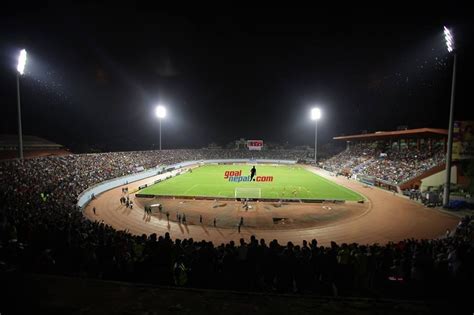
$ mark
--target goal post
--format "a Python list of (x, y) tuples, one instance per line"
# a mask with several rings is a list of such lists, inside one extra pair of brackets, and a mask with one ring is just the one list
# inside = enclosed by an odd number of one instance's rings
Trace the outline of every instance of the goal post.
[(261, 198), (261, 189), (259, 188), (235, 188), (235, 198), (243, 198), (256, 199)]

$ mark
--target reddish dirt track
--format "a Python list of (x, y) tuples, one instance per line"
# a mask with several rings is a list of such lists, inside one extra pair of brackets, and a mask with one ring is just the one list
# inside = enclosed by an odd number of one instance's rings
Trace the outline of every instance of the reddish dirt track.
[[(144, 211), (135, 203), (133, 210), (126, 208), (119, 203), (119, 199), (122, 194), (121, 187), (110, 190), (96, 197), (84, 210), (84, 215), (91, 220), (99, 220), (119, 230), (126, 230), (134, 234), (148, 234), (155, 233), (159, 235), (169, 232), (172, 238), (192, 238), (196, 240), (210, 240), (216, 244), (225, 243), (231, 240), (237, 241), (241, 238), (249, 239), (251, 235), (271, 241), (276, 238), (281, 244), (290, 241), (299, 244), (304, 240), (317, 239), (320, 244), (327, 245), (332, 241), (339, 243), (345, 242), (349, 243), (354, 242), (365, 244), (376, 243), (384, 244), (391, 241), (399, 241), (407, 238), (426, 239), (442, 236), (448, 228), (452, 230), (459, 221), (457, 217), (429, 208), (403, 197), (377, 188), (367, 187), (360, 183), (341, 177), (333, 177), (322, 171), (313, 171), (335, 182), (360, 193), (367, 198), (368, 206), (368, 211), (352, 220), (346, 220), (321, 227), (273, 230), (243, 227), (239, 235), (237, 229), (223, 228), (206, 225), (192, 224), (185, 225), (167, 221), (165, 217), (144, 216)], [(132, 192), (145, 183), (151, 183), (158, 177), (154, 177), (128, 184), (128, 188)], [(96, 207), (96, 216), (92, 211), (92, 207)], [(294, 211), (298, 211), (296, 205)]]

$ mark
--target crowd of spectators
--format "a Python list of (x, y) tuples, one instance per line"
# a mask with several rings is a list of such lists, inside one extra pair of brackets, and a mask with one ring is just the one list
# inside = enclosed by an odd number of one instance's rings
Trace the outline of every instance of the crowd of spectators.
[[(173, 164), (184, 160), (219, 157), (242, 157), (213, 150), (179, 150), (158, 152), (136, 152), (76, 155), (30, 159), (21, 163), (14, 161), (0, 163), (0, 268), (2, 272), (13, 271), (64, 274), (126, 281), (205, 288), (308, 293), (327, 295), (367, 295), (380, 294), (390, 296), (416, 297), (420, 295), (432, 296), (447, 291), (446, 287), (459, 286), (472, 281), (473, 251), (473, 217), (465, 217), (457, 228), (444, 238), (432, 240), (410, 240), (382, 245), (376, 244), (332, 244), (328, 247), (320, 246), (316, 240), (299, 244), (280, 244), (275, 240), (242, 239), (239, 243), (215, 244), (205, 241), (171, 239), (170, 235), (132, 235), (125, 231), (118, 231), (102, 223), (87, 220), (76, 206), (77, 195), (84, 189), (101, 181), (137, 171), (140, 166), (146, 168), (162, 164)], [(287, 159), (298, 153), (290, 152), (283, 156), (265, 152), (267, 158)]]
[(434, 240), (409, 240), (383, 245), (338, 244), (332, 243), (330, 247), (319, 246), (316, 240), (296, 245), (292, 243), (280, 244), (274, 240), (267, 244), (265, 240), (258, 240), (252, 237), (248, 243), (242, 239), (239, 244), (229, 243), (219, 245), (204, 241), (197, 242), (191, 239), (171, 240), (169, 235), (133, 236), (100, 223), (87, 221), (77, 212), (65, 214), (50, 209), (47, 213), (33, 212), (13, 222), (2, 222), (0, 255), (3, 269), (17, 268), (23, 271), (93, 277), (102, 279), (204, 288), (330, 295), (370, 296), (377, 295), (408, 298), (432, 297), (451, 293), (446, 288), (466, 287), (472, 280), (473, 251), (472, 242), (473, 227), (472, 218), (466, 218), (461, 221), (458, 229), (445, 238)]
[(116, 152), (95, 154), (75, 154), (27, 159), (22, 162), (16, 160), (0, 161), (0, 192), (3, 200), (8, 201), (14, 199), (16, 204), (34, 203), (40, 196), (50, 202), (54, 202), (59, 206), (69, 206), (75, 203), (79, 194), (87, 188), (106, 180), (130, 174), (161, 165), (169, 165), (192, 160), (239, 158), (272, 159), (282, 159), (297, 160), (305, 155), (305, 151), (284, 150), (274, 151), (216, 150), (175, 150)]
[(376, 158), (364, 168), (362, 168), (360, 172), (365, 175), (372, 176), (385, 181), (396, 184), (401, 184), (417, 176), (434, 167), (444, 163), (445, 159), (444, 153), (438, 151), (434, 152), (424, 151), (413, 149), (412, 150), (402, 151), (402, 152), (390, 150), (385, 157)]
[(323, 168), (332, 172), (339, 173), (348, 173), (367, 162), (371, 160), (375, 157), (377, 150), (370, 144), (360, 143), (358, 144), (352, 145), (347, 149), (335, 155), (327, 160), (323, 164)]
[(378, 149), (372, 144), (359, 143), (361, 144), (354, 144), (346, 150), (327, 160), (323, 164), (323, 168), (332, 172), (341, 173), (348, 175), (355, 175), (359, 174), (369, 176), (396, 185), (404, 183), (413, 178), (422, 174), (426, 171), (443, 163), (445, 159), (445, 155), (442, 150), (438, 149), (428, 150), (412, 148), (400, 149), (398, 148)]

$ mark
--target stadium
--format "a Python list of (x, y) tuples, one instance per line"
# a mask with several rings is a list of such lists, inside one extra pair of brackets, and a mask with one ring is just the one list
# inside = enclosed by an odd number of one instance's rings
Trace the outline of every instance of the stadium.
[[(394, 70), (387, 67), (388, 33), (419, 40), (418, 35), (376, 23), (373, 35), (354, 27), (352, 35), (332, 29), (321, 35), (319, 25), (303, 26), (285, 22), (256, 24), (247, 31), (231, 19), (210, 26), (159, 11), (160, 24), (143, 27), (143, 17), (129, 19), (128, 11), (120, 23), (110, 20), (115, 8), (105, 8), (107, 19), (91, 18), (91, 24), (61, 17), (65, 26), (54, 31), (40, 27), (65, 59), (69, 89), (58, 67), (49, 65), (57, 56), (49, 51), (42, 56), (30, 39), (31, 50), (19, 49), (16, 67), (16, 93), (4, 92), (6, 103), (17, 102), (16, 112), (8, 106), (0, 131), (0, 278), (7, 290), (0, 303), (0, 315), (14, 313), (117, 313), (176, 314), (313, 313), (388, 314), (472, 313), (469, 288), (474, 280), (474, 151), (471, 116), (464, 109), (454, 113), (457, 50), (449, 27), (422, 30), (426, 38), (442, 31), (444, 38), (410, 55), (398, 47), (398, 54), (409, 60)], [(369, 48), (379, 41), (385, 56), (376, 58)], [(463, 84), (458, 102), (468, 104), (469, 90)], [(110, 29), (131, 22), (131, 31), (110, 33)], [(350, 47), (354, 45), (366, 47), (362, 57)], [(313, 37), (328, 40), (326, 52)], [(445, 109), (451, 92), (449, 124)], [(9, 86), (11, 79), (6, 74), (1, 86)], [(345, 39), (342, 50), (335, 38)], [(67, 25), (77, 27), (76, 33), (68, 31)], [(147, 51), (138, 59), (136, 50)], [(156, 43), (146, 44), (157, 35)]]
[[(167, 285), (220, 288), (234, 288), (228, 283), (235, 283), (250, 290), (261, 291), (266, 284), (246, 284), (251, 274), (237, 266), (220, 272), (209, 271), (196, 261), (188, 260), (190, 255), (216, 258), (243, 247), (266, 248), (266, 239), (270, 242), (270, 249), (276, 253), (293, 249), (296, 259), (304, 268), (304, 253), (322, 250), (321, 257), (330, 257), (331, 250), (354, 258), (349, 264), (357, 262), (361, 256), (370, 257), (370, 253), (386, 258), (397, 253), (400, 245), (411, 251), (421, 246), (430, 248), (446, 260), (453, 241), (457, 243), (472, 233), (469, 217), (461, 218), (451, 213), (430, 208), (421, 201), (393, 190), (393, 186), (367, 183), (366, 179), (345, 173), (361, 170), (360, 164), (380, 163), (378, 151), (370, 158), (361, 152), (357, 143), (338, 154), (346, 156), (344, 165), (335, 165), (341, 159), (336, 156), (316, 165), (304, 163), (309, 152), (294, 150), (175, 150), (120, 152), (92, 154), (73, 154), (25, 159), (22, 163), (17, 160), (8, 160), (1, 163), (3, 205), (8, 216), (15, 217), (14, 225), (8, 224), (3, 228), (7, 234), (30, 244), (23, 257), (35, 255), (33, 248), (41, 249), (45, 244), (55, 250), (44, 252), (40, 266), (34, 261), (20, 261), (24, 269), (74, 272), (83, 268), (89, 274), (104, 272), (103, 279), (129, 280)], [(173, 251), (179, 248), (190, 253), (179, 256), (188, 273), (185, 282), (177, 282), (174, 258), (161, 249), (156, 257), (158, 264), (152, 275), (141, 276), (134, 263), (126, 258), (125, 252), (137, 259), (143, 255), (133, 249), (136, 245), (147, 246), (153, 243)], [(336, 277), (334, 281), (342, 295), (369, 289), (398, 296), (413, 295), (413, 284), (402, 271), (377, 269), (376, 273), (382, 273), (400, 280), (396, 289), (389, 287), (391, 280), (367, 284), (347, 282), (346, 278)], [(427, 170), (424, 161), (439, 153), (437, 148), (432, 153), (414, 160), (410, 168), (418, 167), (407, 181), (429, 175), (442, 159), (434, 160)], [(417, 149), (407, 149), (401, 157), (397, 147), (397, 156), (386, 150), (390, 163), (405, 168), (406, 156), (413, 156)], [(85, 259), (90, 259), (90, 250), (105, 254), (107, 247), (119, 254), (97, 257), (100, 264), (91, 269)], [(315, 293), (312, 282), (303, 281), (302, 274), (294, 273), (297, 289)], [(277, 278), (277, 288), (281, 293), (289, 290), (278, 271), (266, 285), (272, 285)], [(23, 251), (18, 243), (5, 243), (8, 252)], [(248, 181), (253, 166), (264, 181)], [(330, 294), (330, 287), (319, 287), (318, 294)], [(150, 264), (153, 256), (142, 256), (144, 264)], [(205, 248), (214, 250), (212, 256), (203, 256)], [(36, 237), (37, 233), (54, 236), (48, 239)], [(85, 251), (81, 249), (86, 243), (93, 246)], [(71, 261), (71, 257), (82, 262), (79, 266)], [(391, 181), (392, 185), (401, 186), (404, 182)], [(436, 294), (434, 288), (424, 293)], [(74, 229), (63, 228), (74, 223)], [(104, 269), (104, 263), (114, 267)], [(320, 270), (324, 276), (329, 269)], [(387, 178), (376, 179), (387, 183)]]
[[(89, 219), (105, 223), (121, 230), (126, 230), (136, 235), (156, 233), (178, 233), (179, 237), (210, 241), (218, 243), (254, 236), (260, 238), (276, 240), (280, 242), (301, 241), (316, 238), (319, 244), (330, 245), (331, 241), (346, 243), (379, 243), (396, 242), (411, 238), (421, 239), (436, 238), (445, 235), (446, 231), (455, 229), (459, 219), (447, 213), (428, 210), (423, 202), (416, 202), (387, 185), (383, 186), (368, 183), (365, 177), (354, 181), (355, 176), (339, 175), (347, 171), (347, 164), (360, 157), (354, 152), (357, 143), (338, 154), (350, 156), (342, 160), (337, 156), (328, 159), (322, 163), (322, 168), (300, 163), (307, 155), (306, 151), (196, 150), (185, 151), (139, 152), (135, 154), (183, 156), (187, 154), (201, 157), (197, 160), (183, 161), (153, 168), (128, 176), (116, 178), (80, 193), (78, 205)], [(442, 156), (427, 169), (423, 161), (439, 154), (439, 148), (433, 144), (433, 153), (414, 161), (410, 168), (417, 164), (421, 164), (410, 179), (404, 180), (401, 186), (415, 178), (426, 177), (443, 162)], [(249, 181), (250, 170), (255, 165), (257, 170), (256, 181)], [(403, 152), (408, 156), (415, 155), (418, 149), (412, 148)], [(347, 162), (336, 170), (333, 160)], [(353, 170), (360, 169), (360, 164), (369, 165), (365, 160), (353, 166)], [(405, 157), (398, 157), (392, 162), (401, 164)], [(373, 163), (381, 163), (377, 158), (372, 157)], [(123, 204), (118, 201), (122, 198), (127, 199)], [(259, 182), (258, 175), (266, 180)], [(232, 156), (236, 158), (217, 159)], [(430, 223), (422, 225), (423, 220)]]

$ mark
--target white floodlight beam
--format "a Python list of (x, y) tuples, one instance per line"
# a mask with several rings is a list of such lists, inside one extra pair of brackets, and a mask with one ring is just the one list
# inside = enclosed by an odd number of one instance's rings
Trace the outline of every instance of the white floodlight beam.
[(155, 109), (155, 114), (159, 121), (159, 149), (161, 152), (161, 120), (166, 117), (166, 107), (162, 105), (158, 105)]
[(155, 115), (159, 118), (161, 119), (166, 117), (166, 108), (164, 106), (160, 105), (158, 105), (155, 110)]
[(311, 119), (314, 120), (319, 120), (321, 117), (321, 112), (319, 108), (313, 108), (311, 111)]
[(314, 155), (314, 159), (315, 167), (317, 167), (317, 125), (318, 121), (321, 117), (321, 110), (318, 108), (316, 107), (311, 110), (311, 118), (314, 122), (315, 120), (315, 140)]
[(18, 59), (18, 61), (17, 70), (20, 75), (23, 75), (24, 73), (27, 57), (27, 53), (25, 49), (22, 49), (20, 52)]
[(447, 49), (450, 54), (454, 49), (454, 39), (453, 35), (449, 29), (445, 26), (444, 27), (444, 32)]

